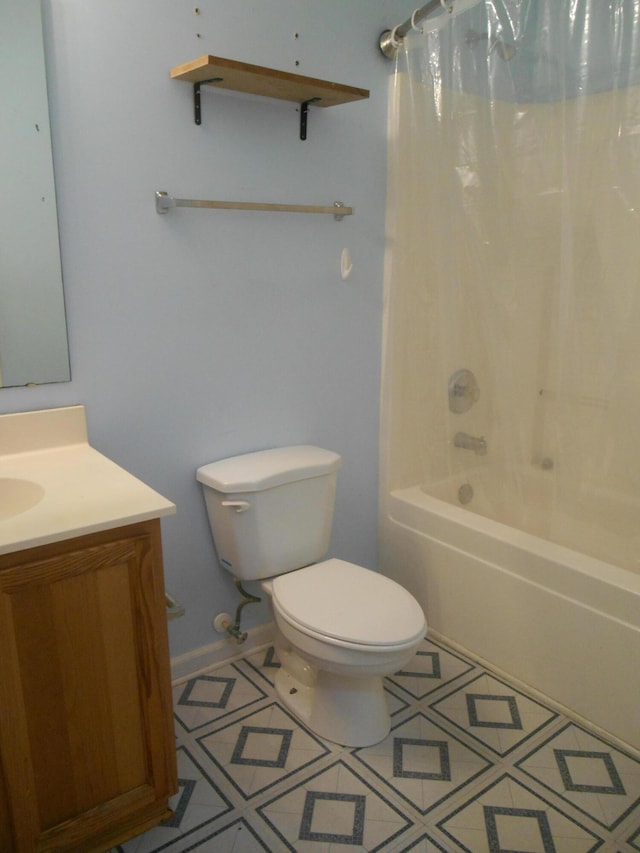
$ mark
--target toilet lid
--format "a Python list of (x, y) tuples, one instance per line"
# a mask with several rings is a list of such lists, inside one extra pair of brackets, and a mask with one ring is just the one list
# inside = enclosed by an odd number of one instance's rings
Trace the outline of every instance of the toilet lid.
[(274, 604), (283, 617), (302, 630), (348, 642), (371, 646), (405, 645), (425, 634), (426, 626), (423, 612), (411, 594), (396, 582), (376, 572), (338, 559), (333, 559), (273, 578), (272, 591)]

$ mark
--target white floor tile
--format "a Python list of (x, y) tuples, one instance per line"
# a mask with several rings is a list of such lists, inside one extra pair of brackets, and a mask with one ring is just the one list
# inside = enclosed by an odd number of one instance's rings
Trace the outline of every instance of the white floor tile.
[(272, 684), (279, 664), (272, 650), (261, 651), (233, 664), (225, 664), (174, 689), (181, 794), (173, 800), (174, 820), (124, 844), (113, 853), (261, 853), (355, 853), (361, 851), (388, 853), (577, 853), (640, 853), (640, 762), (582, 726), (562, 717), (544, 704), (440, 644), (425, 640), (413, 660), (385, 683), (393, 730), (379, 745), (353, 750), (324, 741), (307, 730), (279, 703)]

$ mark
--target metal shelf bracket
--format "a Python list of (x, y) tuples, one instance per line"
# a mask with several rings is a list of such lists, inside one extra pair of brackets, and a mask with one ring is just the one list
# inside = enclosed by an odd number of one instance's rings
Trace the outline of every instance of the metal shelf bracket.
[(304, 142), (307, 138), (307, 128), (308, 106), (313, 103), (319, 101), (320, 97), (315, 97), (301, 103), (300, 108), (300, 139)]
[(223, 77), (215, 77), (209, 79), (194, 83), (193, 87), (194, 99), (194, 119), (196, 125), (201, 125), (201, 85), (217, 82), (223, 82)]
[[(207, 80), (200, 81), (193, 84), (194, 121), (197, 126), (201, 125), (202, 121), (201, 92), (201, 86), (207, 84), (223, 82), (225, 78), (219, 77), (215, 77)], [(300, 104), (300, 139), (303, 141), (307, 139), (308, 109), (309, 105), (321, 100), (321, 97), (315, 97), (305, 101)]]

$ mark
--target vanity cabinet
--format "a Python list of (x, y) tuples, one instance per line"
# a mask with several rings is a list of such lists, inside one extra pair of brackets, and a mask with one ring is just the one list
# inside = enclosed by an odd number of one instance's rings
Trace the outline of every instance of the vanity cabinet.
[(171, 817), (167, 799), (177, 791), (177, 781), (159, 518), (0, 556), (0, 850), (6, 853), (41, 851), (103, 851)]

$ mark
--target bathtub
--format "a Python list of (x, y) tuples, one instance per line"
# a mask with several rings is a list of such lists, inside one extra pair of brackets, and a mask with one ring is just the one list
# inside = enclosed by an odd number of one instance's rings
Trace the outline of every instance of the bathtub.
[(424, 492), (418, 485), (382, 494), (380, 539), (381, 570), (411, 590), (425, 610), (430, 631), (495, 669), (511, 675), (572, 716), (590, 722), (638, 754), (640, 750), (640, 574), (481, 515), (442, 499), (459, 489), (457, 482), (439, 485), (436, 496)]

